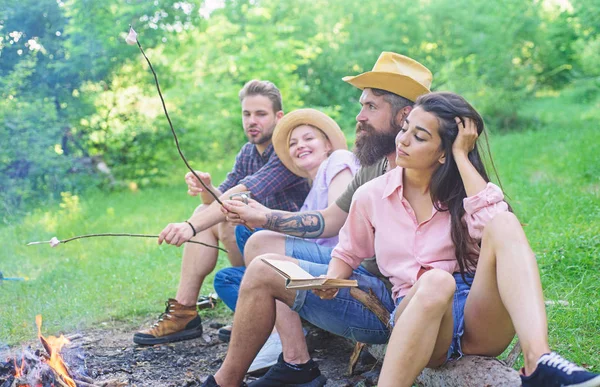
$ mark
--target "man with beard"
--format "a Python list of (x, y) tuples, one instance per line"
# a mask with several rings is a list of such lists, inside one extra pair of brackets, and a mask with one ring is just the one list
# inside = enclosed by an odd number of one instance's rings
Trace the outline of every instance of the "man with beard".
[[(307, 297), (307, 292), (287, 290), (281, 277), (256, 256), (279, 259), (295, 258), (313, 265), (330, 261), (332, 249), (298, 238), (323, 238), (337, 235), (346, 220), (354, 193), (360, 186), (392, 169), (395, 164), (395, 138), (418, 96), (429, 92), (432, 75), (427, 68), (410, 58), (394, 53), (382, 52), (372, 71), (343, 79), (363, 91), (360, 99), (361, 109), (357, 117), (355, 153), (362, 166), (344, 193), (323, 211), (292, 213), (270, 210), (253, 201), (246, 205), (238, 201), (226, 201), (222, 210), (227, 213), (227, 219), (233, 222), (273, 230), (258, 232), (249, 239), (244, 252), (248, 269), (241, 287), (234, 320), (232, 335), (226, 359), (217, 374), (208, 378), (204, 386), (239, 386), (248, 367), (269, 335), (274, 323), (281, 338), (283, 349), (278, 361), (263, 377), (253, 382), (250, 386), (323, 386), (326, 381), (308, 352), (299, 315), (323, 329), (356, 338), (350, 326), (330, 326), (331, 314), (344, 315), (345, 311), (329, 307), (328, 302), (315, 297)], [(360, 269), (372, 274), (373, 281), (382, 281), (376, 265), (372, 259), (370, 266)], [(373, 337), (371, 341), (380, 342), (387, 337)]]
[[(248, 191), (251, 196), (267, 206), (286, 211), (299, 211), (309, 191), (307, 182), (287, 169), (278, 158), (271, 143), (271, 138), (276, 124), (283, 116), (281, 94), (275, 85), (268, 81), (251, 80), (238, 92), (242, 110), (243, 127), (248, 140), (238, 154), (233, 168), (223, 183), (217, 189), (211, 185), (211, 176), (207, 173), (197, 171), (198, 175), (209, 188), (219, 196), (221, 201)], [(133, 341), (138, 344), (151, 345), (196, 338), (202, 335), (202, 324), (196, 308), (197, 300), (204, 278), (214, 270), (217, 261), (218, 253), (216, 249), (198, 244), (186, 244), (183, 254), (180, 282), (176, 297), (168, 300), (166, 310), (151, 328), (138, 332), (134, 336)], [(189, 240), (215, 245), (221, 241), (228, 251), (228, 257), (233, 267), (243, 265), (242, 256), (235, 242), (234, 227), (225, 221), (225, 217), (220, 210), (220, 205), (203, 187), (192, 174), (188, 172), (186, 179), (189, 194), (194, 196), (199, 194), (203, 202), (186, 222), (168, 224), (159, 235), (158, 244), (164, 242), (178, 246)]]

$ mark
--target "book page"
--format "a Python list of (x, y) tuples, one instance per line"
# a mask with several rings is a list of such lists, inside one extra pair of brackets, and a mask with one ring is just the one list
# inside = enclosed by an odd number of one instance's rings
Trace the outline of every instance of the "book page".
[(293, 280), (300, 279), (311, 279), (315, 278), (309, 273), (304, 270), (299, 266), (293, 262), (284, 260), (278, 260), (261, 258), (261, 260), (271, 266), (283, 276), (286, 278)]

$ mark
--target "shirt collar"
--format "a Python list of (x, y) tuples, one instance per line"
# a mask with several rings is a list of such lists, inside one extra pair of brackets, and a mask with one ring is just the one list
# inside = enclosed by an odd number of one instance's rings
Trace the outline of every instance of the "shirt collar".
[[(382, 199), (387, 198), (395, 192), (399, 190), (400, 197), (404, 196), (403, 195), (403, 168), (397, 167), (384, 175), (386, 179), (386, 183), (385, 187), (383, 191)], [(437, 207), (445, 211), (447, 208), (447, 206), (437, 201)], [(434, 205), (434, 213), (436, 211)]]
[(259, 152), (256, 146), (255, 144), (254, 146), (254, 152), (264, 160), (268, 160), (272, 154), (274, 150), (273, 144), (271, 143), (265, 150), (262, 154)]
[(403, 168), (397, 167), (384, 175), (386, 180), (386, 184), (384, 189), (382, 198), (386, 198), (393, 194), (396, 190), (400, 189), (400, 195), (402, 195), (403, 172)]

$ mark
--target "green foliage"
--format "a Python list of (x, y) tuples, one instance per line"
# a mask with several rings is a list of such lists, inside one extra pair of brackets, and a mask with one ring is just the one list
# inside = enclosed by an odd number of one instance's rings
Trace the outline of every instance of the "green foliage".
[[(14, 344), (35, 338), (34, 315), (42, 313), (48, 334), (84, 329), (107, 320), (119, 320), (134, 331), (141, 317), (153, 316), (162, 311), (164, 300), (173, 296), (178, 282), (181, 250), (171, 246), (156, 246), (155, 241), (129, 238), (102, 238), (74, 241), (52, 249), (48, 246), (24, 246), (29, 241), (49, 239), (55, 235), (60, 239), (92, 232), (123, 232), (157, 234), (166, 223), (186, 217), (198, 200), (186, 198), (184, 181), (180, 177), (168, 188), (151, 188), (107, 194), (98, 191), (85, 195), (63, 194), (60, 205), (48, 205), (33, 212), (21, 221), (0, 228), (5, 254), (0, 255), (0, 268), (6, 276), (23, 276), (27, 281), (2, 283), (0, 293), (0, 342)], [(590, 365), (593, 371), (598, 371), (600, 356), (596, 349), (600, 347), (600, 322), (598, 318), (600, 285), (598, 281), (600, 245), (600, 165), (596, 162), (600, 147), (600, 135), (595, 124), (600, 118), (600, 100), (586, 105), (578, 102), (575, 92), (566, 97), (535, 100), (523, 106), (522, 115), (539, 117), (540, 125), (537, 129), (492, 136), (491, 145), (504, 187), (524, 227), (539, 263), (549, 319), (549, 336), (551, 347), (573, 361)], [(233, 160), (229, 159), (219, 163), (200, 165), (202, 169), (213, 171), (216, 180), (223, 178)], [(203, 285), (202, 294), (212, 291), (212, 276)], [(219, 268), (228, 265), (224, 256), (219, 259)]]
[[(434, 73), (433, 90), (451, 90), (465, 95), (483, 114), (491, 128), (508, 131), (533, 122), (521, 110), (524, 103), (538, 93), (555, 93), (575, 83), (583, 101), (592, 101), (600, 88), (599, 23), (600, 8), (595, 0), (575, 0), (568, 2), (508, 0), (500, 2), (437, 0), (403, 4), (393, 0), (383, 0), (369, 4), (356, 0), (231, 0), (208, 13), (211, 2), (162, 0), (152, 2), (73, 0), (6, 0), (0, 12), (0, 115), (6, 124), (0, 126), (0, 138), (12, 141), (10, 146), (22, 146), (27, 138), (27, 149), (0, 150), (4, 208), (16, 209), (38, 200), (56, 197), (63, 191), (80, 191), (89, 186), (120, 187), (130, 180), (142, 186), (165, 181), (174, 169), (181, 166), (154, 85), (154, 80), (137, 47), (123, 43), (130, 23), (136, 28), (140, 41), (156, 69), (166, 102), (186, 156), (193, 162), (220, 160), (235, 153), (244, 142), (237, 91), (252, 78), (270, 79), (283, 91), (285, 111), (305, 106), (317, 107), (331, 114), (349, 135), (353, 132), (359, 91), (341, 81), (341, 77), (368, 71), (382, 51), (394, 51), (413, 57), (428, 66)], [(98, 172), (97, 166), (105, 162), (112, 171), (112, 177)], [(40, 177), (53, 175), (52, 185)]]

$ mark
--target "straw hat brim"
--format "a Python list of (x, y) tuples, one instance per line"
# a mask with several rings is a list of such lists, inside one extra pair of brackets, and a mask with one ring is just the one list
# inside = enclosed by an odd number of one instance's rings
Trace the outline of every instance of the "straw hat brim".
[(331, 118), (327, 115), (315, 109), (299, 109), (285, 115), (277, 124), (272, 137), (272, 142), (276, 153), (279, 158), (286, 167), (295, 174), (301, 177), (309, 177), (308, 172), (297, 167), (289, 153), (289, 140), (292, 130), (301, 125), (309, 125), (319, 129), (325, 133), (331, 143), (332, 151), (340, 149), (347, 149), (346, 139), (338, 124)]
[(360, 89), (371, 88), (375, 88), (385, 90), (406, 98), (414, 102), (419, 96), (430, 92), (429, 89), (411, 77), (395, 73), (387, 72), (370, 71), (354, 76), (346, 76), (342, 80)]

